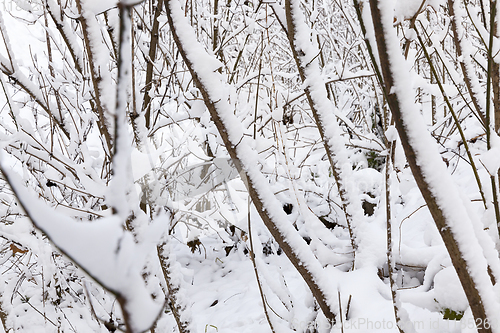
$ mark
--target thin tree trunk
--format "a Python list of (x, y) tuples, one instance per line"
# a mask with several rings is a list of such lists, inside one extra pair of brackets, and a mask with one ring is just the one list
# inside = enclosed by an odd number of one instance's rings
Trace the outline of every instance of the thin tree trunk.
[(151, 35), (149, 51), (147, 62), (146, 77), (143, 100), (142, 109), (144, 113), (146, 128), (150, 129), (151, 125), (151, 98), (150, 93), (153, 86), (153, 79), (154, 65), (159, 39), (159, 29), (160, 23), (158, 19), (162, 11), (163, 7), (163, 0), (157, 0), (154, 13), (153, 24), (151, 31)]
[[(410, 127), (414, 124), (409, 124), (402, 110), (401, 97), (396, 85), (393, 73), (394, 63), (400, 59), (394, 59), (395, 49), (390, 52), (386, 35), (393, 27), (383, 20), (381, 11), (378, 6), (380, 1), (370, 0), (370, 5), (382, 72), (384, 81), (384, 88), (388, 97), (388, 104), (393, 114), (395, 122), (404, 151), (414, 177), (419, 188), (444, 242), (468, 300), (476, 323), (487, 323), (488, 319), (483, 301), (484, 289), (481, 295), (476, 282), (479, 274), (482, 282), (489, 283), (489, 277), (486, 281), (483, 276), (487, 274), (486, 264), (483, 272), (474, 272), (475, 280), (471, 274), (474, 270), (466, 259), (466, 250), (456, 239), (457, 235), (452, 232), (453, 224), (458, 222), (451, 219), (443, 209), (442, 204), (442, 193), (437, 189), (432, 187), (425, 175), (423, 168), (424, 164), (422, 153), (416, 146), (415, 142), (411, 140)], [(484, 325), (479, 325), (478, 332), (492, 332), (491, 327)], [(395, 46), (395, 43), (389, 45)]]
[[(287, 24), (287, 33), (297, 67), (302, 81), (305, 85), (304, 90), (315, 121), (321, 137), (332, 169), (332, 173), (336, 182), (342, 203), (342, 208), (346, 217), (347, 225), (350, 234), (351, 244), (354, 252), (357, 247), (353, 230), (353, 225), (354, 215), (362, 208), (355, 205), (356, 201), (347, 188), (348, 175), (345, 175), (347, 171), (339, 157), (345, 153), (345, 147), (341, 142), (340, 130), (335, 116), (331, 117), (333, 114), (333, 105), (326, 103), (330, 100), (327, 99), (328, 94), (326, 88), (322, 83), (318, 83), (315, 75), (320, 73), (319, 67), (315, 61), (310, 59), (310, 54), (306, 55), (300, 42), (296, 39), (298, 35), (304, 35), (304, 29), (305, 23), (301, 22), (303, 18), (297, 11), (299, 8), (289, 0), (285, 0), (285, 5)], [(308, 75), (312, 73), (312, 78)]]
[(188, 327), (189, 323), (181, 319), (182, 306), (178, 303), (177, 298), (177, 294), (179, 290), (179, 286), (172, 282), (171, 275), (171, 267), (169, 261), (169, 251), (165, 248), (169, 246), (166, 244), (162, 244), (157, 247), (157, 252), (160, 262), (164, 278), (166, 283), (168, 295), (168, 306), (170, 307), (180, 333), (189, 333), (190, 331)]

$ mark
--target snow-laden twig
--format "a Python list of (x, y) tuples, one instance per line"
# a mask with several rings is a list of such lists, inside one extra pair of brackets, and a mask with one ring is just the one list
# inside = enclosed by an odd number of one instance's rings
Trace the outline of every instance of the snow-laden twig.
[(206, 105), (230, 155), (237, 166), (247, 187), (253, 202), (263, 221), (292, 263), (307, 283), (324, 314), (331, 323), (335, 323), (336, 319), (335, 311), (337, 294), (335, 288), (325, 275), (322, 266), (290, 222), (273, 192), (266, 177), (261, 172), (258, 163), (258, 154), (253, 148), (253, 140), (249, 137), (244, 135), (244, 130), (241, 123), (234, 114), (234, 107), (228, 102), (227, 89), (225, 81), (217, 70), (222, 65), (213, 56), (209, 55), (197, 40), (193, 29), (185, 17), (178, 1), (174, 0), (168, 0), (166, 4), (169, 23), (174, 39), (193, 78), (204, 99)]
[(0, 15), (0, 26), (9, 58), (11, 59), (7, 59), (0, 55), (0, 70), (24, 90), (28, 95), (34, 99), (37, 103), (58, 126), (69, 139), (70, 135), (70, 127), (65, 120), (55, 113), (57, 106), (53, 105), (49, 102), (45, 98), (37, 85), (36, 85), (20, 71), (17, 65), (17, 60), (14, 55), (7, 36), (3, 22)]

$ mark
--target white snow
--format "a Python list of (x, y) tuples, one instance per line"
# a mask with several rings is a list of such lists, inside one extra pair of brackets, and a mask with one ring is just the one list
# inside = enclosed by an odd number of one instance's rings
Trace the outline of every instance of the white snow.
[(120, 295), (126, 299), (132, 327), (138, 332), (148, 329), (154, 321), (164, 304), (153, 301), (144, 284), (141, 273), (146, 257), (152, 251), (162, 235), (162, 231), (166, 224), (165, 218), (159, 218), (150, 226), (149, 239), (139, 244), (135, 243), (132, 234), (124, 229), (124, 221), (115, 215), (92, 222), (78, 222), (52, 209), (28, 192), (14, 172), (9, 170), (4, 163), (1, 170), (8, 178), (19, 200), (34, 224), (48, 235), (54, 244), (88, 273), (93, 278), (110, 290)]
[[(249, 239), (253, 239), (256, 264), (270, 318), (277, 333), (302, 331), (335, 332), (397, 332), (387, 272), (384, 174), (367, 166), (370, 155), (382, 159), (388, 154), (381, 131), (371, 128), (377, 120), (373, 106), (382, 102), (368, 59), (352, 6), (337, 7), (327, 3), (293, 1), (299, 30), (297, 43), (306, 54), (300, 59), (306, 66), (306, 82), (300, 82), (287, 38), (277, 21), (276, 15), (286, 24), (282, 3), (232, 2), (219, 8), (223, 61), (208, 43), (214, 16), (204, 11), (206, 3), (194, 2), (187, 12), (197, 24), (186, 23), (184, 5), (174, 2), (172, 12), (188, 54), (229, 130), (230, 139), (243, 163), (241, 178), (224, 148), (211, 117), (181, 58), (176, 58), (165, 13), (160, 16), (161, 55), (155, 63), (156, 88), (151, 91), (154, 112), (161, 112), (148, 133), (140, 116), (137, 132), (143, 142), (133, 148), (131, 128), (125, 116), (131, 101), (130, 76), (118, 77), (103, 14), (106, 10), (111, 27), (118, 28), (116, 0), (82, 0), (97, 67), (103, 79), (100, 89), (113, 137), (113, 116), (118, 115), (118, 152), (110, 169), (89, 101), (94, 93), (89, 77), (80, 77), (73, 60), (88, 74), (88, 60), (74, 3), (62, 10), (56, 0), (47, 0), (49, 26), (46, 30), (40, 4), (22, 0), (17, 2), (32, 13), (2, 11), (1, 29), (8, 33), (5, 41), (0, 36), (0, 66), (13, 76), (2, 75), (0, 126), (4, 168), (10, 178), (23, 178), (13, 184), (24, 206), (44, 232), (35, 229), (3, 180), (0, 195), (0, 302), (11, 330), (26, 332), (109, 332), (103, 324), (111, 318), (124, 331), (123, 316), (115, 296), (97, 284), (55, 249), (49, 238), (92, 277), (126, 299), (134, 330), (146, 329), (161, 311), (156, 332), (177, 331), (172, 312), (164, 307), (166, 286), (156, 251), (157, 243), (170, 265), (170, 281), (180, 288), (176, 296), (192, 332), (270, 332), (250, 258)], [(430, 51), (439, 52), (465, 100), (446, 77), (445, 90), (458, 112), (484, 187), (487, 208), (482, 203), (459, 136), (454, 132), (450, 114), (445, 114), (438, 87), (431, 81), (419, 48), (411, 44), (406, 62), (401, 57), (401, 35), (391, 37), (398, 86), (392, 91), (402, 96), (413, 139), (430, 181), (453, 221), (453, 226), (490, 313), (497, 314), (499, 289), (490, 283), (485, 264), (499, 281), (498, 236), (489, 177), (500, 169), (499, 137), (493, 136), (492, 149), (487, 151), (482, 124), (469, 114), (470, 97), (460, 77), (465, 74), (472, 82), (472, 91), (484, 113), (484, 76), (481, 67), (487, 64), (478, 35), (489, 38), (476, 8), (453, 2), (463, 56), (456, 60), (448, 48), (451, 17), (446, 16), (444, 0), (431, 0), (419, 20), (432, 31)], [(393, 258), (400, 310), (406, 333), (416, 332), (473, 332), (474, 319), (442, 240), (407, 165), (395, 127), (390, 125), (384, 136), (395, 145), (391, 187)], [(248, 198), (248, 181), (256, 187), (269, 213), (327, 295), (330, 308), (337, 314), (338, 324), (331, 330), (302, 278), (273, 239)], [(324, 120), (327, 142), (339, 160), (354, 213), (357, 239), (356, 266), (352, 271), (353, 254), (340, 199), (322, 143), (302, 88), (309, 88)], [(422, 1), (380, 0), (385, 9), (387, 26), (411, 40), (416, 37), (403, 20), (413, 16)], [(135, 7), (135, 90), (140, 93), (144, 79), (143, 54), (148, 54), (149, 26), (138, 18), (148, 4)], [(47, 89), (58, 89), (64, 104), (61, 121), (69, 127), (70, 139), (59, 139), (43, 109), (58, 110), (55, 97), (46, 98)], [(45, 30), (51, 38), (55, 76), (48, 75)], [(367, 1), (362, 8), (369, 39), (375, 47)], [(443, 320), (445, 310), (466, 311), (461, 321)], [(436, 96), (436, 123), (430, 127), (430, 96)], [(362, 200), (375, 205), (373, 216), (367, 216), (359, 207)], [(285, 215), (282, 207), (285, 202), (294, 206), (290, 215)], [(293, 117), (295, 124), (282, 124), (283, 114)], [(240, 49), (243, 55), (234, 73), (232, 67)], [(32, 97), (19, 90), (19, 83), (33, 91)], [(16, 60), (11, 66), (6, 50), (11, 48)], [(326, 99), (325, 81), (329, 81), (330, 100)], [(132, 60), (128, 53), (124, 58), (127, 71)], [(260, 83), (258, 105), (255, 96), (257, 79)], [(133, 226), (133, 234), (124, 227), (125, 220)], [(173, 216), (155, 216), (167, 209)], [(56, 23), (69, 39), (62, 40)], [(463, 74), (457, 61), (462, 61), (467, 69)], [(424, 114), (427, 124), (422, 126), (420, 113)], [(144, 213), (138, 204), (149, 203)], [(165, 77), (176, 79), (165, 85)], [(248, 234), (249, 218), (253, 234)], [(189, 240), (198, 245), (190, 249)]]
[(442, 210), (447, 223), (453, 234), (473, 280), (483, 301), (486, 313), (489, 318), (494, 318), (500, 309), (496, 295), (487, 272), (487, 261), (483, 254), (482, 245), (491, 246), (491, 244), (479, 244), (473, 225), (481, 222), (476, 220), (472, 220), (464, 206), (458, 203), (463, 202), (460, 192), (447, 170), (433, 140), (426, 129), (422, 118), (413, 101), (413, 91), (407, 88), (413, 85), (407, 74), (409, 69), (400, 51), (399, 41), (392, 26), (392, 16), (393, 8), (389, 3), (380, 2), (379, 6), (384, 26), (390, 64), (394, 82), (391, 92), (396, 94), (400, 105), (402, 120), (411, 145), (415, 152), (417, 163), (421, 169), (439, 206)]

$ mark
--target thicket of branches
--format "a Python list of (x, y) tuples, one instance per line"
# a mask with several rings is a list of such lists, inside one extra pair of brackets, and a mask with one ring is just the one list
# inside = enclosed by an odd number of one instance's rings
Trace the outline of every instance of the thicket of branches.
[[(1, 118), (2, 174), (0, 239), (2, 264), (0, 318), (5, 331), (28, 330), (78, 331), (78, 326), (93, 330), (156, 331), (156, 319), (172, 315), (180, 332), (193, 330), (185, 299), (177, 297), (184, 287), (173, 244), (183, 243), (193, 251), (205, 251), (202, 238), (215, 234), (226, 254), (243, 249), (253, 265), (268, 326), (274, 333), (276, 324), (294, 331), (293, 316), (278, 316), (266, 299), (265, 256), (285, 254), (312, 294), (311, 322), (339, 325), (348, 319), (338, 276), (361, 270), (371, 279), (384, 282), (391, 295), (395, 320), (401, 333), (414, 331), (403, 306), (411, 297), (400, 299), (401, 292), (430, 295), (442, 266), (454, 267), (479, 332), (499, 332), (493, 320), (500, 309), (496, 283), (500, 279), (498, 186), (500, 113), (500, 78), (497, 1), (409, 1), (404, 4), (381, 0), (205, 1), (149, 0), (142, 2), (45, 1), (15, 2), (0, 12), (0, 81), (3, 93)], [(409, 220), (438, 238), (414, 247), (402, 237), (402, 225)], [(467, 309), (455, 308), (437, 301), (431, 310), (459, 320)], [(281, 299), (285, 312), (292, 313), (293, 304)], [(403, 291), (411, 279), (412, 291)]]

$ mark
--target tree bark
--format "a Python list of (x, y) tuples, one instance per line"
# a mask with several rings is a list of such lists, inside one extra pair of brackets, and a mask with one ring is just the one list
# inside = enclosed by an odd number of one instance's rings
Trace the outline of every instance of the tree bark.
[[(412, 126), (403, 119), (400, 101), (398, 94), (393, 91), (394, 83), (394, 79), (392, 71), (391, 56), (389, 52), (384, 29), (392, 29), (392, 27), (386, 27), (382, 19), (381, 12), (378, 6), (379, 1), (375, 0), (370, 0), (370, 5), (379, 55), (381, 69), (384, 81), (383, 85), (387, 95), (387, 102), (392, 112), (397, 130), (409, 165), (416, 182), (440, 233), (469, 302), (476, 323), (488, 323), (485, 309), (479, 292), (470, 272), (470, 268), (464, 258), (464, 254), (460, 248), (458, 243), (450, 227), (451, 222), (444, 213), (442, 208), (438, 203), (437, 197), (425, 177), (420, 164), (421, 157), (411, 141), (408, 132), (408, 126)], [(478, 332), (491, 332), (491, 328), (484, 325), (478, 325)]]

